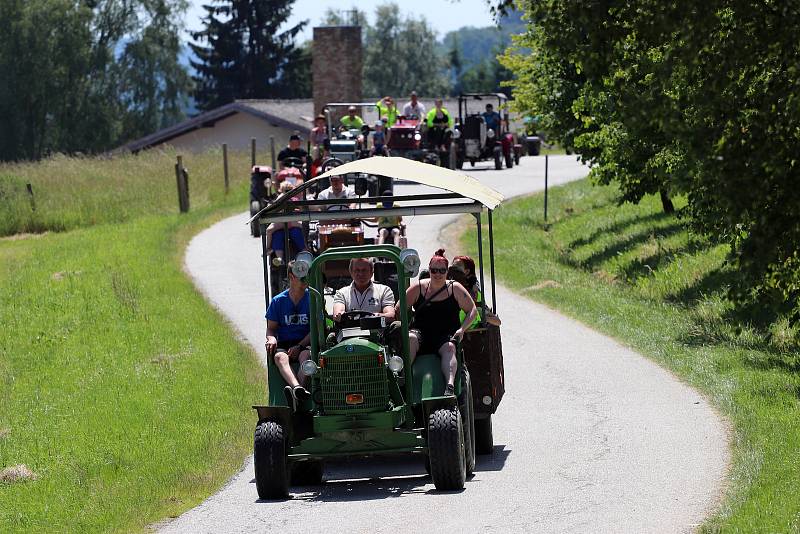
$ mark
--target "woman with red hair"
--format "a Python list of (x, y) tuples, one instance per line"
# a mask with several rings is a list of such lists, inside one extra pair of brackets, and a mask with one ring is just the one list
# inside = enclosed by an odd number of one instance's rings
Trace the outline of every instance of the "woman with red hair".
[[(429, 265), (430, 278), (417, 281), (408, 288), (405, 301), (412, 305), (414, 310), (414, 324), (409, 333), (410, 343), (410, 355), (412, 363), (418, 353), (436, 353), (440, 355), (442, 371), (446, 382), (445, 395), (453, 395), (457, 364), (455, 341), (460, 341), (464, 333), (474, 321), (477, 311), (473, 300), (469, 293), (460, 283), (446, 280), (449, 262), (444, 255), (444, 249), (439, 249), (430, 260)], [(463, 321), (459, 318), (459, 311), (466, 313)]]

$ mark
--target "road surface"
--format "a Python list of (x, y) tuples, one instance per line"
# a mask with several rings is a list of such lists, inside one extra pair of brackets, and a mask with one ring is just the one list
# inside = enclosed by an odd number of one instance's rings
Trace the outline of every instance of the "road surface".
[[(716, 508), (727, 469), (728, 453), (726, 426), (702, 396), (659, 367), (623, 345), (545, 307), (498, 287), (498, 312), (501, 317), (506, 375), (506, 395), (494, 419), (495, 450), (491, 456), (479, 456), (475, 474), (461, 492), (436, 492), (420, 458), (386, 458), (335, 463), (326, 466), (325, 483), (319, 487), (293, 488), (292, 499), (280, 502), (259, 502), (253, 479), (252, 456), (218, 493), (173, 521), (161, 525), (161, 532), (246, 532), (359, 533), (388, 532), (691, 532)], [(186, 268), (199, 288), (264, 359), (263, 288), (259, 240), (249, 237), (245, 213), (218, 223), (195, 237), (186, 251)], [(542, 189), (544, 158), (527, 158), (511, 170), (495, 171), (481, 164), (465, 171), (509, 197)], [(437, 247), (439, 231), (453, 216), (428, 216), (408, 221), (409, 246), (419, 249), (424, 262)], [(585, 177), (587, 169), (568, 156), (550, 157), (551, 186)], [(409, 192), (416, 186), (399, 185)]]

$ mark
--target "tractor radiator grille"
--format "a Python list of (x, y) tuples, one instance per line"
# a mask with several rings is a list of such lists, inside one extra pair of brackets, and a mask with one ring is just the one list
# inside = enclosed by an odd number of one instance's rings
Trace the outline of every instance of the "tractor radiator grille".
[[(347, 355), (333, 356), (326, 358), (325, 365), (321, 370), (322, 405), (325, 413), (332, 414), (352, 413), (381, 410), (385, 409), (389, 402), (388, 388), (386, 370), (383, 363), (379, 362), (377, 353), (370, 355)], [(347, 404), (348, 395), (353, 396), (364, 398), (362, 402), (355, 404)]]

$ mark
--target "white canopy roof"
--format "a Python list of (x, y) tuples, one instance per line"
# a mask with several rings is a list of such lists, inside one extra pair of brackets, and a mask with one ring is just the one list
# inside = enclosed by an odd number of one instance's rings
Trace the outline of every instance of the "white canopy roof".
[(502, 202), (504, 197), (498, 192), (484, 185), (477, 180), (463, 173), (440, 167), (400, 157), (389, 157), (375, 156), (370, 158), (355, 160), (336, 167), (317, 177), (317, 179), (325, 177), (338, 176), (354, 173), (364, 173), (408, 180), (422, 184), (446, 190), (480, 202), (488, 208), (493, 209)]

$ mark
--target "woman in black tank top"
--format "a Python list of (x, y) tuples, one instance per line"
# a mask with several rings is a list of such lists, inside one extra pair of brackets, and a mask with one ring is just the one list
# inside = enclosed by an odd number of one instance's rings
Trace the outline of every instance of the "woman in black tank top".
[[(454, 384), (457, 365), (455, 344), (449, 340), (453, 338), (460, 340), (464, 332), (474, 320), (477, 313), (474, 302), (468, 292), (460, 283), (446, 280), (446, 275), (449, 262), (444, 255), (444, 249), (439, 249), (429, 262), (430, 279), (417, 281), (407, 289), (406, 303), (413, 303), (414, 313), (414, 320), (410, 335), (411, 358), (412, 362), (418, 353), (428, 354), (437, 353), (442, 357), (442, 370), (446, 383), (445, 395), (454, 394)], [(459, 313), (462, 309), (467, 314), (463, 322), (459, 320)]]

